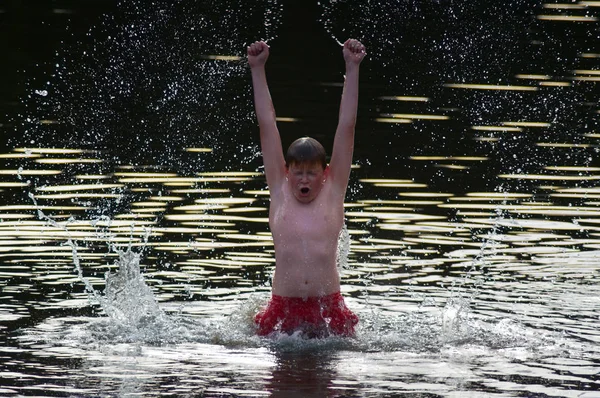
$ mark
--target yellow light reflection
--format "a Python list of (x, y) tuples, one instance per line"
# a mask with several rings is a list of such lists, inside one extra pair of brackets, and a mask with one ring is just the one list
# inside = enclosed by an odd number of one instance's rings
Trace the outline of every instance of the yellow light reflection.
[(400, 119), (407, 119), (428, 120), (449, 120), (451, 117), (443, 115), (423, 114), (391, 114), (388, 113), (380, 115), (387, 118)]
[(530, 86), (504, 85), (478, 84), (444, 84), (445, 87), (452, 88), (464, 89), (485, 90), (510, 91), (538, 91), (538, 87)]
[(578, 171), (585, 172), (600, 171), (600, 167), (592, 167), (570, 166), (546, 166), (543, 168), (548, 170), (563, 171)]
[(89, 153), (93, 151), (85, 151), (80, 149), (58, 148), (14, 148), (13, 150), (16, 152), (30, 153), (43, 154), (79, 154), (87, 152)]
[(518, 132), (522, 131), (522, 129), (518, 127), (498, 126), (471, 126), (472, 131), (473, 130), (480, 131), (505, 131)]
[(218, 198), (210, 198), (196, 199), (195, 201), (196, 203), (213, 204), (225, 204), (229, 205), (234, 204), (248, 204), (252, 203), (257, 200), (253, 198), (245, 198), (223, 197)]
[(0, 175), (55, 175), (60, 174), (63, 172), (60, 170), (14, 170), (0, 169)]
[(131, 210), (132, 213), (150, 213), (161, 212), (165, 211), (165, 207), (156, 207), (152, 208), (136, 208)]
[(118, 172), (114, 173), (115, 176), (124, 177), (135, 177), (150, 178), (159, 177), (157, 178), (164, 177), (177, 177), (177, 174), (173, 173), (157, 173), (137, 172)]
[(179, 196), (152, 196), (149, 198), (150, 200), (159, 201), (169, 202), (176, 201), (180, 201), (184, 200), (184, 198)]
[(84, 184), (80, 185), (68, 185), (46, 186), (36, 188), (36, 190), (46, 192), (61, 192), (76, 191), (89, 190), (108, 189), (112, 189), (121, 188), (125, 185), (119, 184)]
[(38, 158), (34, 160), (36, 163), (45, 164), (67, 164), (88, 163), (101, 163), (104, 161), (100, 159), (90, 158)]
[(544, 81), (539, 83), (541, 86), (554, 87), (569, 87), (573, 85), (569, 82), (565, 82), (551, 81), (553, 82), (548, 81)]
[(424, 192), (403, 192), (399, 193), (400, 196), (419, 197), (451, 197), (455, 194), (447, 193), (425, 192)]
[(231, 227), (235, 226), (235, 223), (229, 222), (222, 222), (206, 221), (204, 222), (183, 222), (179, 224), (183, 225), (187, 225), (204, 227), (219, 228), (227, 227)]
[(528, 122), (525, 121), (521, 122), (503, 122), (504, 125), (518, 127), (550, 127), (552, 123), (542, 122)]
[(413, 180), (403, 179), (373, 179), (368, 178), (364, 179), (359, 179), (360, 182), (369, 183), (398, 183), (409, 184), (413, 183)]
[(141, 207), (160, 207), (164, 208), (166, 205), (162, 202), (156, 202), (149, 201), (145, 202), (134, 202), (133, 201), (132, 206)]
[(200, 148), (188, 147), (190, 148), (185, 148), (185, 151), (195, 153), (209, 153), (213, 151), (213, 149), (211, 148)]
[(228, 189), (211, 189), (199, 188), (197, 189), (174, 189), (170, 190), (171, 193), (188, 194), (212, 194), (227, 193), (231, 191)]
[(242, 60), (242, 56), (232, 55), (201, 55), (200, 58), (210, 60), (234, 61), (238, 61)]
[(446, 217), (413, 213), (383, 212), (346, 212), (346, 216), (353, 217), (369, 217), (376, 218), (384, 220), (392, 220), (398, 222), (404, 222), (422, 220), (426, 220), (443, 219)]
[(394, 200), (363, 200), (359, 203), (372, 205), (379, 204), (379, 205), (383, 204), (387, 205), (388, 204), (394, 205), (399, 204), (428, 204), (426, 205), (440, 203), (442, 202), (432, 201), (414, 201)]
[(138, 220), (136, 219), (140, 218), (152, 218), (156, 216), (152, 215), (147, 215), (135, 213), (133, 214), (120, 214), (115, 216), (115, 218), (120, 219), (126, 219), (130, 218)]
[[(577, 207), (561, 206), (553, 206), (548, 204), (542, 205), (516, 205), (494, 204), (472, 203), (459, 203), (455, 204), (443, 204), (438, 207), (445, 208), (450, 208), (467, 209), (471, 208), (480, 209), (485, 209), (504, 210), (518, 214), (532, 214), (564, 216), (579, 216), (593, 215), (600, 216), (600, 208), (592, 207), (585, 207), (581, 206)], [(520, 223), (523, 220), (510, 220), (510, 222)]]
[(539, 180), (575, 180), (573, 181), (582, 180), (599, 180), (600, 176), (576, 176), (554, 175), (530, 174), (501, 174), (497, 177), (508, 179), (516, 179)]
[(407, 124), (412, 123), (412, 120), (406, 119), (385, 118), (376, 118), (374, 119), (376, 122), (385, 123), (390, 123)]
[(270, 191), (267, 189), (263, 190), (247, 190), (243, 191), (244, 194), (262, 196), (268, 196), (270, 195)]
[(267, 223), (269, 218), (258, 218), (245, 217), (229, 215), (205, 214), (172, 214), (164, 216), (166, 219), (176, 221), (211, 221), (215, 220), (230, 221), (239, 221), (254, 222)]
[(472, 192), (467, 194), (467, 196), (472, 197), (498, 198), (505, 199), (529, 198), (533, 196), (532, 194), (519, 193), (497, 192)]
[(237, 233), (240, 231), (232, 229), (212, 228), (197, 228), (175, 227), (165, 227), (163, 228), (152, 228), (153, 231), (160, 233), (173, 233), (180, 234), (185, 233), (192, 234), (215, 233)]
[(270, 235), (258, 235), (238, 234), (224, 234), (216, 236), (220, 238), (231, 239), (245, 240), (256, 241), (272, 241), (272, 236)]
[(372, 207), (364, 207), (364, 210), (369, 211), (376, 211), (374, 212), (380, 211), (387, 212), (398, 211), (400, 212), (405, 211), (403, 212), (410, 211), (415, 211), (415, 208), (407, 207), (402, 207), (382, 206), (376, 206)]
[(223, 212), (228, 213), (238, 213), (253, 212), (257, 212), (266, 211), (269, 209), (262, 207), (240, 207), (238, 208), (228, 208), (223, 210)]
[(594, 22), (598, 21), (598, 18), (590, 16), (585, 16), (563, 15), (539, 15), (536, 17), (540, 20), (549, 21), (573, 22)]
[(8, 154), (0, 154), (0, 158), (10, 158), (8, 159), (17, 158), (38, 158), (42, 155), (36, 154), (26, 154), (14, 153), (10, 153)]
[(514, 76), (517, 78), (523, 79), (542, 80), (549, 80), (552, 78), (551, 77), (547, 75), (531, 74), (518, 74)]
[(401, 231), (412, 233), (434, 232), (445, 233), (454, 233), (460, 230), (456, 225), (451, 226), (426, 225), (422, 224), (418, 225), (413, 225), (390, 223), (384, 224), (378, 224), (377, 228), (384, 230)]
[(44, 210), (83, 210), (88, 209), (88, 207), (80, 206), (81, 207), (71, 206), (49, 206), (41, 205), (43, 206), (25, 205), (3, 205), (5, 206), (0, 206), (0, 210), (39, 210), (37, 209)]
[(592, 187), (588, 188), (571, 188), (559, 189), (558, 192), (565, 193), (579, 193), (583, 194), (592, 193), (600, 194), (600, 187)]
[(2, 214), (0, 214), (0, 220), (11, 219), (15, 219), (32, 218), (35, 216), (31, 214), (6, 213)]
[(263, 173), (251, 172), (239, 171), (221, 172), (214, 171), (210, 172), (204, 172), (196, 173), (201, 176), (222, 177), (246, 177), (261, 176), (262, 174)]
[(387, 100), (405, 101), (414, 102), (428, 102), (429, 98), (427, 97), (411, 96), (382, 96), (378, 99)]
[(570, 222), (552, 221), (541, 219), (522, 219), (518, 220), (510, 219), (499, 219), (497, 218), (493, 219), (485, 218), (483, 219), (466, 219), (466, 221), (477, 224), (488, 225), (489, 227), (498, 226), (502, 226), (512, 228), (517, 228), (534, 229), (543, 231), (560, 230), (570, 230), (568, 231), (577, 230), (600, 230), (600, 228), (589, 227), (575, 224)]
[(87, 180), (104, 179), (110, 178), (110, 176), (106, 175), (76, 175), (75, 178), (83, 180)]
[(442, 168), (452, 169), (457, 170), (465, 170), (470, 169), (470, 166), (457, 165), (443, 164), (436, 164), (435, 167)]
[(600, 81), (600, 76), (596, 77), (596, 76), (593, 77), (577, 76), (573, 78), (573, 80), (580, 81), (589, 81), (596, 82)]
[(169, 185), (179, 184), (188, 185), (192, 185), (203, 180), (202, 178), (192, 177), (153, 177), (142, 176), (138, 177), (133, 177), (119, 178), (118, 181), (124, 183), (169, 183)]
[(67, 194), (60, 194), (46, 195), (42, 194), (38, 195), (35, 195), (35, 198), (39, 200), (41, 199), (50, 200), (71, 199), (92, 198), (106, 198), (117, 199), (122, 196), (118, 194), (112, 194), (90, 193), (69, 193)]
[(419, 183), (377, 183), (373, 185), (377, 187), (398, 188), (425, 188), (429, 185), (425, 184)]
[(588, 148), (592, 146), (589, 144), (582, 144), (562, 143), (536, 143), (537, 146), (544, 147), (568, 148)]
[(543, 4), (543, 8), (556, 9), (582, 9), (586, 7), (585, 5), (580, 3), (578, 4), (574, 4), (554, 3), (545, 3), (547, 4)]
[(190, 205), (180, 206), (174, 207), (174, 210), (181, 211), (189, 212), (202, 211), (220, 209), (224, 209), (228, 207), (224, 205), (214, 204), (205, 204), (203, 205)]

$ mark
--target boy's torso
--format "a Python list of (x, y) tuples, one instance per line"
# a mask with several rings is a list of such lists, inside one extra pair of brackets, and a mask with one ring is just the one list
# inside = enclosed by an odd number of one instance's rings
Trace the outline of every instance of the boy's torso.
[(299, 203), (285, 182), (280, 191), (271, 197), (270, 212), (270, 225), (276, 251), (276, 270), (273, 282), (273, 294), (290, 297), (306, 297), (323, 296), (340, 291), (339, 277), (336, 261), (338, 236), (344, 222), (343, 198), (335, 197), (329, 184), (325, 183), (319, 195), (308, 204)]

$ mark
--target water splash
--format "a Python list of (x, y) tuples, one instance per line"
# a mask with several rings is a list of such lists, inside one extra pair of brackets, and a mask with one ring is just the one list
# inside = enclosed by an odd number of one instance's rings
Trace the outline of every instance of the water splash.
[(152, 322), (159, 318), (164, 317), (164, 313), (160, 308), (152, 291), (146, 283), (144, 278), (140, 271), (140, 255), (129, 248), (125, 251), (118, 251), (119, 258), (117, 262), (118, 270), (116, 273), (106, 273), (106, 285), (104, 295), (100, 303), (104, 311), (113, 321), (125, 324), (137, 326)]
[(88, 279), (84, 277), (81, 265), (80, 257), (77, 251), (77, 242), (70, 236), (68, 228), (69, 223), (75, 221), (71, 218), (63, 225), (58, 223), (51, 217), (45, 214), (40, 206), (39, 206), (34, 194), (29, 191), (28, 197), (34, 204), (38, 218), (43, 221), (56, 228), (65, 231), (69, 237), (69, 238), (63, 243), (71, 248), (74, 267), (79, 279), (84, 285), (86, 290), (96, 301), (100, 301), (99, 296)]
[(346, 226), (345, 223), (339, 233), (337, 247), (336, 261), (337, 267), (339, 271), (348, 268), (348, 257), (350, 250), (350, 235)]
[(265, 36), (263, 41), (268, 42), (275, 39), (282, 19), (283, 11), (283, 5), (280, 1), (276, 0), (266, 0), (265, 4), (264, 19), (265, 17), (264, 26)]
[[(366, 352), (381, 351), (405, 351), (417, 353), (438, 353), (446, 347), (460, 347), (466, 345), (478, 345), (492, 349), (523, 347), (533, 354), (538, 348), (551, 344), (558, 347), (562, 344), (558, 337), (544, 335), (505, 319), (495, 323), (471, 319), (469, 301), (460, 296), (452, 297), (440, 313), (431, 315), (418, 312), (403, 315), (386, 313), (369, 305), (363, 311), (356, 311), (360, 318), (355, 339), (330, 336), (325, 338), (307, 339), (300, 335), (275, 334), (269, 338), (257, 337), (254, 316), (267, 300), (267, 295), (255, 295), (234, 305), (229, 315), (195, 318), (177, 313), (169, 314), (160, 307), (151, 289), (146, 283), (140, 269), (140, 254), (133, 252), (130, 247), (125, 251), (118, 251), (117, 272), (106, 274), (106, 287), (103, 296), (97, 293), (82, 274), (76, 245), (72, 244), (74, 262), (80, 278), (109, 317), (68, 320), (63, 324), (49, 328), (41, 324), (40, 332), (32, 329), (19, 338), (24, 342), (42, 338), (55, 344), (69, 344), (79, 347), (82, 342), (91, 347), (104, 347), (106, 343), (115, 344), (127, 343), (156, 345), (185, 343), (189, 342), (251, 347), (266, 346), (279, 351), (349, 350)], [(348, 232), (345, 227), (340, 234), (343, 246), (350, 242)], [(38, 208), (38, 216), (57, 226), (55, 222)], [(127, 347), (127, 355), (141, 355), (140, 347), (136, 352)], [(58, 322), (56, 318), (46, 322)], [(35, 197), (29, 195), (35, 204)], [(54, 334), (47, 332), (54, 329)]]
[[(439, 77), (443, 80), (465, 81), (478, 76), (498, 76), (506, 73), (506, 68), (516, 62), (513, 56), (527, 44), (520, 40), (527, 28), (535, 23), (534, 13), (541, 6), (541, 1), (507, 0), (491, 3), (483, 1), (460, 2), (443, 0), (437, 1), (394, 0), (356, 2), (345, 0), (319, 1), (322, 12), (320, 21), (327, 32), (336, 43), (341, 43), (341, 38), (355, 37), (362, 40), (367, 46), (371, 58), (390, 66), (390, 73), (399, 66), (414, 65), (409, 69), (411, 74), (425, 73), (430, 79)], [(423, 68), (414, 68), (417, 64)]]
[[(75, 142), (82, 148), (92, 148), (113, 162), (150, 162), (197, 170), (199, 161), (209, 160), (193, 158), (193, 165), (187, 165), (187, 154), (181, 150), (188, 147), (219, 147), (224, 135), (250, 126), (254, 118), (244, 59), (245, 44), (260, 37), (270, 40), (276, 38), (283, 7), (278, 0), (265, 0), (249, 5), (237, 0), (215, 2), (185, 0), (174, 2), (160, 0), (148, 4), (138, 1), (121, 1), (115, 13), (106, 15), (82, 37), (75, 35), (65, 43), (55, 62), (55, 71), (48, 79), (48, 87), (41, 88), (33, 81), (25, 99), (26, 113), (18, 120), (16, 146), (68, 146)], [(231, 147), (222, 148), (224, 158)], [(53, 121), (43, 124), (42, 119)]]
[(463, 317), (458, 312), (453, 320), (416, 312), (402, 315), (381, 311), (357, 311), (361, 319), (354, 338), (331, 336), (321, 338), (307, 339), (300, 335), (274, 334), (267, 338), (256, 335), (252, 317), (266, 297), (258, 295), (233, 307), (224, 303), (232, 314), (205, 316), (200, 318), (175, 314), (170, 314), (147, 318), (136, 325), (115, 322), (110, 318), (49, 318), (39, 325), (24, 331), (17, 339), (24, 343), (43, 341), (54, 346), (67, 346), (84, 352), (97, 350), (113, 355), (141, 356), (149, 346), (184, 345), (189, 343), (217, 345), (227, 347), (264, 348), (280, 352), (337, 352), (341, 350), (353, 352), (403, 352), (419, 355), (455, 355), (451, 352), (468, 355), (468, 347), (479, 347), (479, 351), (492, 355), (503, 355), (502, 352), (517, 350), (525, 357), (540, 357), (556, 355), (570, 356), (570, 352), (576, 353), (562, 335), (529, 328), (517, 322), (507, 319), (492, 321), (477, 320)]
[[(43, 212), (33, 194), (29, 192), (29, 196), (37, 210), (38, 218), (46, 222), (53, 227), (63, 230), (69, 237), (64, 244), (71, 248), (73, 264), (79, 280), (84, 284), (86, 291), (92, 300), (101, 307), (105, 314), (109, 316), (114, 323), (120, 326), (132, 327), (137, 329), (143, 328), (152, 323), (168, 322), (163, 311), (159, 307), (156, 298), (140, 271), (140, 254), (133, 251), (130, 244), (125, 251), (119, 250), (108, 242), (111, 249), (117, 252), (119, 257), (116, 264), (118, 269), (116, 273), (107, 272), (105, 276), (106, 283), (103, 295), (98, 292), (84, 275), (76, 241), (71, 236), (68, 228), (69, 222), (75, 222), (72, 218), (65, 224), (59, 224), (54, 219)], [(151, 230), (147, 230), (144, 237), (145, 245)], [(91, 223), (94, 227), (100, 220), (95, 220)], [(104, 220), (108, 220), (109, 227), (111, 220), (105, 216)]]

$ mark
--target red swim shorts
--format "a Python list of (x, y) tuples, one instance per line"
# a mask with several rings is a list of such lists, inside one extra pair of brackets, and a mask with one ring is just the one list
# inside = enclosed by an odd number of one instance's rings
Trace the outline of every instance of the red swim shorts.
[(345, 336), (354, 336), (354, 327), (358, 322), (358, 317), (346, 307), (343, 296), (338, 292), (327, 296), (302, 298), (298, 297), (288, 297), (273, 295), (267, 306), (255, 316), (255, 322), (258, 327), (258, 335), (264, 336), (276, 331), (283, 332), (289, 334), (299, 331), (309, 337), (325, 337), (331, 334)]

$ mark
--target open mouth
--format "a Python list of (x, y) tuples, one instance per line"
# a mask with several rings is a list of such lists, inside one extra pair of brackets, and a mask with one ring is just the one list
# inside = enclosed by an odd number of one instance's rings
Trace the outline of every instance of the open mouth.
[(300, 192), (303, 194), (307, 194), (309, 192), (309, 188), (308, 187), (304, 187), (300, 189)]

